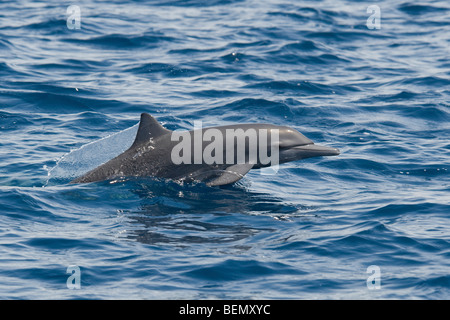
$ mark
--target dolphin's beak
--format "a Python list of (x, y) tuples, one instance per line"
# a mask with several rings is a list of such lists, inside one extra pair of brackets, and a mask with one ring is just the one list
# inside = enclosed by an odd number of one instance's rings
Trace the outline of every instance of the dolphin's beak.
[(340, 154), (340, 151), (338, 149), (330, 147), (317, 145), (313, 143), (309, 143), (307, 144), (299, 145), (287, 148), (281, 148), (279, 155), (279, 163), (283, 163), (293, 161), (314, 157), (325, 156), (335, 156)]
[(340, 153), (339, 149), (331, 147), (324, 146), (312, 144), (307, 144), (309, 145), (297, 146), (292, 148), (292, 149), (297, 151), (298, 152), (302, 155), (302, 158), (306, 158), (320, 156), (335, 156), (340, 154)]

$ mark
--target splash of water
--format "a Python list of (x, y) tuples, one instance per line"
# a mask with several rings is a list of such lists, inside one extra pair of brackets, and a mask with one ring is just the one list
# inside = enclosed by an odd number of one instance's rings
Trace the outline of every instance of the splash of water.
[(138, 129), (138, 123), (136, 125), (121, 131), (84, 145), (77, 149), (71, 151), (58, 159), (56, 165), (52, 168), (48, 169), (48, 177), (46, 185), (53, 185), (63, 182), (67, 182), (95, 168), (122, 153), (132, 145)]

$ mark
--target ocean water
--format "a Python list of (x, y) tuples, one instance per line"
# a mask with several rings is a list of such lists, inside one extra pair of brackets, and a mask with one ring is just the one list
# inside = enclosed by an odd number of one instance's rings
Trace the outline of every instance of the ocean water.
[[(228, 0), (148, 1), (18, 1), (1, 1), (0, 7), (0, 299), (450, 299), (450, 4), (446, 1), (424, 1), (417, 4), (406, 0), (369, 2), (349, 1)], [(152, 178), (112, 183), (69, 184), (70, 179), (120, 152), (132, 141), (141, 112), (151, 113), (169, 129), (191, 129), (194, 120), (201, 120), (204, 126), (256, 122), (292, 126), (319, 144), (340, 148), (341, 156), (314, 158), (281, 165), (277, 175), (262, 175), (255, 169), (234, 185), (210, 188), (202, 184), (184, 184)]]

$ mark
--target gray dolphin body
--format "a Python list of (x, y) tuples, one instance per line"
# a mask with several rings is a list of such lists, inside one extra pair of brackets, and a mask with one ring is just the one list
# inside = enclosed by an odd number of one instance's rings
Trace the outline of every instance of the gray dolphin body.
[[(309, 139), (299, 132), (289, 127), (266, 124), (243, 124), (214, 127), (194, 130), (185, 132), (184, 138), (190, 138), (198, 144), (191, 143), (189, 148), (180, 151), (180, 138), (174, 138), (175, 131), (168, 130), (149, 114), (142, 113), (138, 130), (134, 143), (129, 149), (116, 157), (72, 181), (72, 183), (85, 183), (129, 177), (156, 177), (187, 181), (201, 181), (210, 186), (217, 186), (233, 183), (239, 180), (251, 169), (261, 168), (307, 158), (319, 156), (328, 156), (339, 155), (339, 149), (316, 145)], [(217, 161), (211, 161), (198, 155), (204, 153)], [(268, 157), (277, 155), (276, 161), (267, 162)], [(178, 159), (181, 155), (188, 161), (180, 162)], [(219, 152), (232, 152), (221, 157)], [(230, 131), (235, 135), (230, 139), (227, 135)], [(252, 158), (250, 153), (256, 151), (257, 155)], [(237, 145), (236, 141), (241, 141), (241, 148)], [(265, 155), (264, 162), (261, 154)], [(239, 151), (242, 151), (239, 159)], [(175, 162), (174, 156), (178, 157)]]

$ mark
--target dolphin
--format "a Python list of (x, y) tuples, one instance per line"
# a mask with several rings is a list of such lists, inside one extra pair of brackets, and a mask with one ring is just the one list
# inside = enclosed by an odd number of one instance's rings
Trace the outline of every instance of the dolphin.
[(341, 154), (339, 150), (331, 147), (315, 145), (311, 140), (293, 128), (269, 124), (238, 124), (196, 129), (190, 131), (170, 130), (166, 129), (153, 117), (147, 113), (142, 113), (137, 133), (132, 146), (121, 154), (96, 168), (75, 179), (70, 183), (85, 183), (134, 177), (157, 177), (187, 182), (198, 181), (203, 182), (209, 186), (219, 186), (233, 183), (239, 180), (252, 169), (257, 169), (317, 156), (333, 156)]

